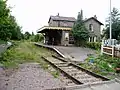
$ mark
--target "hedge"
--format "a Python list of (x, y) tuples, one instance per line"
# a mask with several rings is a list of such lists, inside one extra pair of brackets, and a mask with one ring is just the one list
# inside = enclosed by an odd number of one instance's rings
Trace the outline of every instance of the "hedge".
[(101, 43), (99, 42), (87, 42), (87, 47), (98, 50), (101, 48)]

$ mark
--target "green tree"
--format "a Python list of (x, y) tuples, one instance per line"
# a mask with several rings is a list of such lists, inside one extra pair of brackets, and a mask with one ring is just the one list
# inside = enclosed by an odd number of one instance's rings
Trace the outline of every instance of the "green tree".
[(83, 11), (81, 10), (82, 11), (78, 13), (77, 21), (75, 23), (72, 29), (72, 33), (75, 41), (75, 44), (82, 46), (86, 44), (84, 43), (88, 40), (89, 34), (89, 33), (84, 24), (83, 15)]
[(38, 34), (34, 35), (33, 37), (33, 35), (30, 37), (30, 41), (37, 42), (41, 42), (45, 39), (44, 38), (42, 34)]
[(24, 37), (24, 39), (28, 40), (30, 38), (31, 34), (29, 32), (25, 32)]
[(21, 40), (22, 38), (21, 27), (17, 25), (19, 24), (16, 23), (15, 17), (14, 16), (10, 16), (10, 23), (11, 29), (10, 27), (11, 39), (14, 40)]
[(32, 36), (34, 36), (34, 32), (32, 32)]
[[(111, 11), (111, 15), (112, 21), (111, 19), (112, 23), (112, 37), (113, 39), (117, 39), (118, 40), (119, 39), (120, 41), (120, 14), (118, 10), (119, 9), (113, 8), (112, 13)], [(110, 23), (109, 25), (110, 19), (106, 20), (107, 24), (106, 25), (106, 29), (104, 31), (104, 37), (108, 39), (109, 38), (110, 28)]]
[(36, 43), (37, 42), (41, 42), (44, 38), (43, 35), (39, 34), (36, 34), (34, 39)]
[(13, 17), (10, 13), (10, 10), (7, 6), (6, 2), (8, 1), (6, 0), (0, 0), (0, 39), (5, 40), (11, 39), (16, 40), (22, 39), (21, 38), (21, 28), (17, 23), (14, 17), (14, 15)]

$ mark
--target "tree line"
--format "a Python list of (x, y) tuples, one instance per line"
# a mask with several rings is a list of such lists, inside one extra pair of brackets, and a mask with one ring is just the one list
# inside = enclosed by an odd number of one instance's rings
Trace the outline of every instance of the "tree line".
[(41, 35), (36, 34), (38, 35), (34, 35), (33, 31), (31, 35), (29, 32), (25, 32), (25, 34), (22, 33), (22, 27), (18, 25), (18, 23), (16, 21), (15, 17), (11, 15), (10, 7), (8, 7), (6, 3), (7, 3), (7, 0), (0, 0), (0, 40), (8, 41), (9, 40), (20, 40), (24, 39), (25, 40), (38, 41), (43, 39), (43, 36)]
[(10, 39), (14, 40), (18, 40), (22, 39), (21, 27), (18, 25), (15, 19), (16, 18), (9, 13), (11, 12), (9, 6), (8, 8), (6, 3), (8, 2), (5, 0), (0, 0), (0, 39), (5, 40), (5, 41)]

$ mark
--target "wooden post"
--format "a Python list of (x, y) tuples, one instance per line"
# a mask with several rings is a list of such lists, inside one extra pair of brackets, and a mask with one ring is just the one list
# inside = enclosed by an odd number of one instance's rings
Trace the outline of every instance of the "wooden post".
[(114, 46), (112, 46), (112, 57), (114, 57)]

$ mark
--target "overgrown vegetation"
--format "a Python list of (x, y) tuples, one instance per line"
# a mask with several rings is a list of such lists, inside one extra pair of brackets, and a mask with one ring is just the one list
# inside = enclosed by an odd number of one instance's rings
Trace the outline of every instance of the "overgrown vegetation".
[(119, 67), (120, 67), (120, 59), (118, 58), (113, 58), (109, 56), (105, 55), (100, 55), (97, 57), (95, 57), (91, 55), (92, 56), (88, 56), (90, 57), (86, 59), (85, 63), (81, 64), (80, 65), (87, 69), (99, 74), (106, 76), (110, 78), (114, 78), (116, 74), (116, 68)]
[[(41, 56), (50, 56), (55, 53), (44, 48), (36, 47), (33, 43), (29, 42), (14, 42), (17, 44), (15, 45), (11, 48), (6, 51), (6, 52), (2, 54), (2, 57), (0, 61), (4, 66), (8, 68), (13, 67), (15, 67), (19, 65), (20, 64), (27, 62), (37, 62), (41, 64), (42, 66), (44, 62), (43, 61), (41, 58)], [(44, 65), (45, 67), (45, 64)]]
[(44, 39), (43, 35), (39, 34), (35, 34), (37, 35), (32, 35), (29, 40), (33, 42), (42, 42)]
[(7, 69), (13, 68), (12, 69), (18, 68), (18, 66), (19, 64), (35, 62), (39, 63), (40, 66), (45, 69), (50, 73), (56, 78), (60, 77), (59, 76), (59, 71), (55, 70), (54, 68), (41, 58), (42, 56), (47, 57), (51, 56), (52, 55), (56, 55), (56, 53), (52, 51), (41, 47), (35, 46), (32, 42), (24, 41), (20, 42), (22, 41), (13, 41), (14, 45), (13, 47), (12, 47), (2, 54), (2, 57), (0, 59), (0, 67), (1, 65)]
[(87, 42), (87, 47), (97, 50), (100, 50), (101, 48), (101, 43), (99, 42)]
[(78, 13), (77, 21), (75, 23), (72, 29), (72, 33), (75, 41), (75, 44), (78, 46), (84, 46), (86, 42), (88, 39), (89, 33), (84, 24), (83, 15), (83, 11), (81, 10), (82, 11)]

